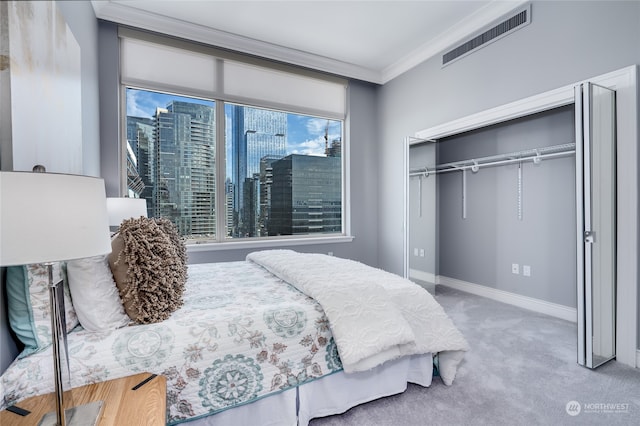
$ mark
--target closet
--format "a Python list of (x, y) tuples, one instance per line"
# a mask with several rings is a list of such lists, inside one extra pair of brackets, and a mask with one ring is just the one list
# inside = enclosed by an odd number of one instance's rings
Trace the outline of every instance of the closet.
[[(637, 201), (637, 129), (632, 115), (637, 108), (632, 100), (637, 70), (633, 67), (497, 108), (422, 131), (405, 141), (405, 275), (419, 283), (442, 283), (577, 322), (578, 362), (591, 369), (617, 356), (619, 361), (634, 366), (637, 343), (637, 223), (633, 212), (619, 207)], [(623, 246), (634, 251), (622, 253)]]
[[(438, 231), (437, 248), (428, 246), (424, 256), (430, 261), (432, 252), (437, 256), (437, 275), (575, 308), (576, 252), (575, 237), (576, 233), (575, 170), (573, 106), (565, 106), (556, 109), (440, 139), (436, 143), (418, 144), (410, 148), (410, 213), (418, 220), (432, 219), (434, 207), (438, 225), (433, 221), (428, 225)], [(419, 164), (420, 151), (435, 148), (436, 160), (426, 178)], [(412, 248), (422, 249), (426, 237), (425, 232), (411, 232)], [(434, 189), (437, 195), (435, 206), (426, 206)], [(411, 264), (424, 259), (419, 256), (411, 256)], [(518, 274), (512, 272), (512, 264), (518, 264)], [(528, 276), (523, 275), (523, 266), (528, 266)], [(417, 211), (422, 203), (422, 218)], [(418, 265), (411, 270), (425, 270)], [(420, 189), (421, 184), (422, 197), (418, 197)]]

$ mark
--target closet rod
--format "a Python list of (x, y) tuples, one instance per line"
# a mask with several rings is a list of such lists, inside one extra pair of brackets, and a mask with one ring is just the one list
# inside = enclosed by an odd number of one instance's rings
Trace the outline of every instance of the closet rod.
[(533, 157), (527, 157), (513, 158), (509, 159), (490, 162), (482, 163), (460, 166), (451, 166), (451, 168), (445, 169), (439, 169), (434, 171), (434, 173), (442, 173), (454, 171), (458, 171), (471, 169), (483, 167), (496, 166), (516, 163), (528, 161), (535, 161), (539, 159), (554, 158), (562, 157), (571, 155), (575, 153), (575, 149), (571, 151), (567, 151), (555, 153), (543, 154)]
[(429, 175), (433, 170), (430, 170), (425, 167), (426, 168), (418, 169), (414, 169), (410, 170), (409, 175), (410, 177), (419, 176), (425, 177)]
[(532, 161), (537, 162), (542, 159), (559, 157), (571, 155), (575, 153), (575, 143), (570, 143), (534, 149), (530, 149), (516, 152), (484, 157), (475, 159), (452, 162), (438, 165), (433, 170), (426, 167), (418, 169), (412, 169), (408, 172), (410, 177), (418, 176), (427, 177), (432, 173), (441, 173), (451, 171), (459, 171), (469, 169), (476, 171), (483, 166), (495, 166), (515, 163), (523, 161)]
[(528, 150), (512, 153), (491, 156), (468, 160), (458, 161), (439, 165), (431, 172), (438, 173), (471, 169), (474, 171), (478, 171), (480, 167), (494, 166), (517, 163), (527, 161), (532, 161), (536, 163), (545, 158), (553, 158), (571, 155), (575, 153), (575, 143), (570, 143), (554, 146)]

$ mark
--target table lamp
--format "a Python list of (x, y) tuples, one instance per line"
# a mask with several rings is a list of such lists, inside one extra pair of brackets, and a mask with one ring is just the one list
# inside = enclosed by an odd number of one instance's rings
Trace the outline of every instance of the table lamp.
[(83, 425), (96, 424), (102, 409), (102, 401), (71, 408), (65, 411), (62, 369), (68, 360), (66, 350), (66, 330), (63, 320), (64, 310), (63, 283), (53, 283), (53, 262), (57, 262), (106, 254), (111, 251), (104, 182), (101, 178), (53, 173), (14, 172), (0, 172), (0, 266), (6, 266), (42, 263), (48, 266), (54, 369), (56, 411), (45, 415), (40, 424), (73, 425)]

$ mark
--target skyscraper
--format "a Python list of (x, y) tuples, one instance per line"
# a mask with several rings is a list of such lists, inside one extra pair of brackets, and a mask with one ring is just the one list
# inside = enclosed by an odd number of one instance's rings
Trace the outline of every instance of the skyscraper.
[(260, 191), (252, 184), (252, 180), (259, 176), (261, 158), (268, 156), (282, 157), (286, 155), (286, 140), (287, 120), (286, 113), (277, 111), (233, 105), (230, 112), (233, 131), (232, 136), (233, 140), (232, 147), (233, 152), (232, 179), (234, 186), (234, 217), (237, 221), (234, 227), (234, 237), (249, 237), (258, 236), (260, 232), (256, 215), (260, 213), (259, 198)]
[(269, 225), (269, 235), (290, 235), (316, 233), (328, 233), (341, 232), (341, 213), (342, 209), (341, 184), (341, 157), (323, 157), (292, 154), (272, 163), (273, 184), (271, 190), (271, 215)]
[(258, 221), (258, 236), (264, 237), (269, 235), (268, 231), (270, 226), (272, 189), (273, 179), (273, 162), (280, 160), (283, 157), (275, 156), (265, 156), (260, 161), (260, 165), (259, 184), (260, 192), (259, 196), (260, 210)]
[(198, 236), (215, 235), (216, 226), (215, 211), (215, 118), (214, 109), (210, 106), (187, 102), (173, 101), (165, 108), (157, 108), (154, 118), (155, 130), (155, 145), (153, 151), (155, 167), (155, 179), (151, 201), (152, 216), (168, 218), (176, 225), (181, 235), (190, 236)]
[(154, 184), (154, 162), (151, 161), (154, 143), (154, 121), (150, 118), (127, 116), (127, 185), (130, 198), (131, 197), (150, 198)]

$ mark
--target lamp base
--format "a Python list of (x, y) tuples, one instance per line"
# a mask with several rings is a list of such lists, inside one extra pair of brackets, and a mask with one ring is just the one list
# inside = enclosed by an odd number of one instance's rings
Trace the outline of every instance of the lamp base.
[[(78, 406), (65, 410), (65, 417), (67, 426), (95, 426), (98, 424), (104, 403), (103, 401), (95, 401), (90, 403)], [(44, 415), (39, 424), (39, 426), (56, 426), (57, 422), (57, 416), (55, 410)]]

